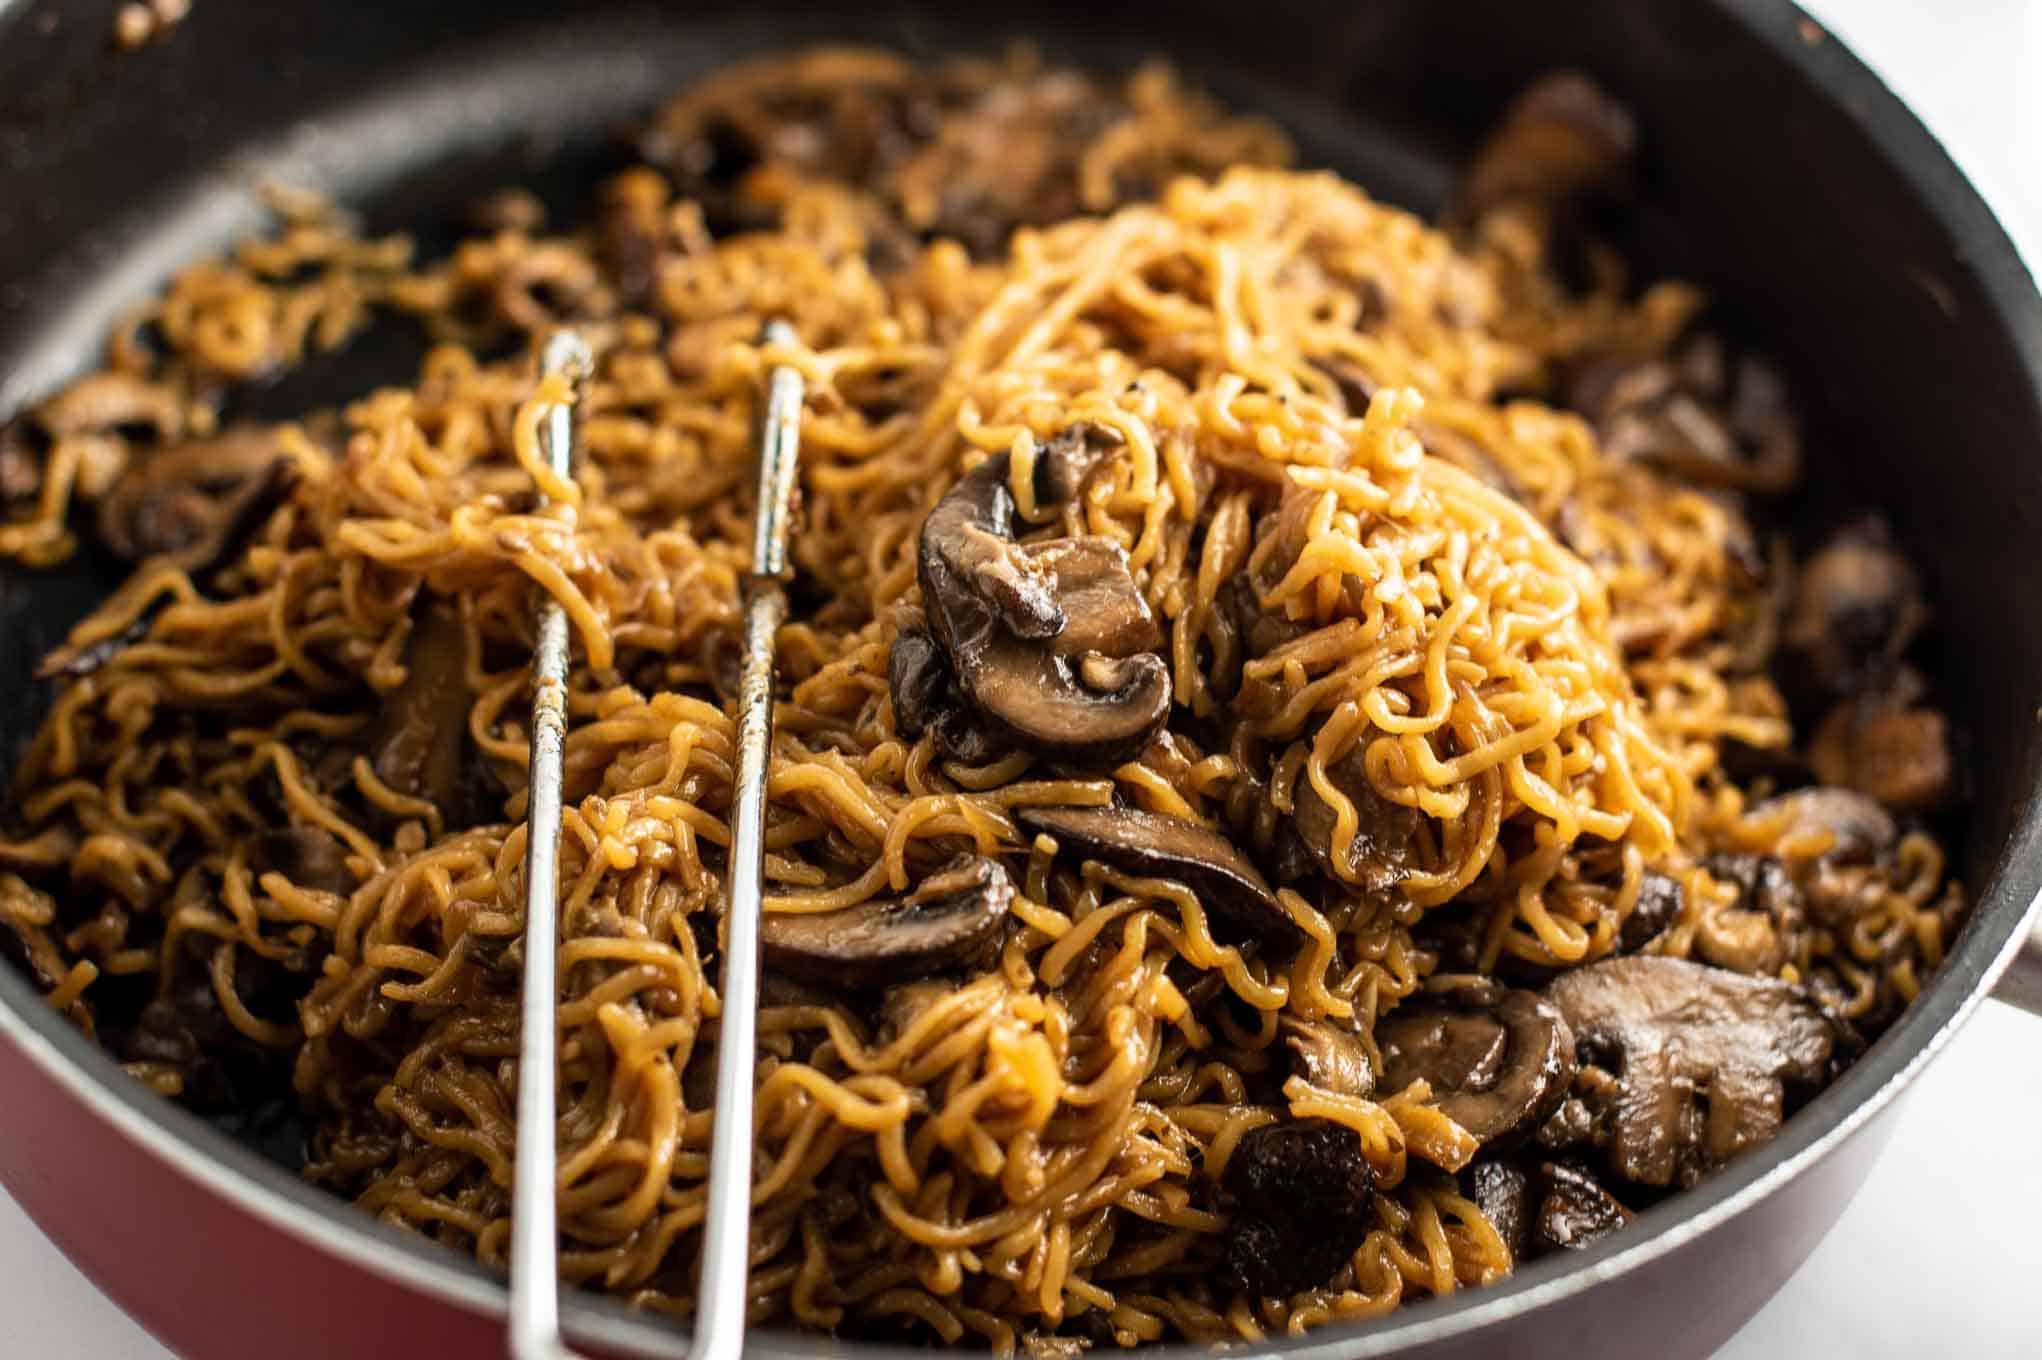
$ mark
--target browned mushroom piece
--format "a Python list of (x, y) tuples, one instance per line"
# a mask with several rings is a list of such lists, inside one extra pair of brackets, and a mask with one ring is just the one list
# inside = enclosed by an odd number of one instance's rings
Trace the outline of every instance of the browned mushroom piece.
[(1782, 642), (1790, 658), (1811, 683), (1832, 695), (1852, 694), (1890, 672), (1927, 622), (1928, 610), (1916, 571), (1895, 545), (1883, 519), (1867, 517), (1839, 529), (1803, 564), (1782, 631)]
[(1472, 1201), (1502, 1238), (1514, 1264), (1526, 1258), (1532, 1209), (1530, 1177), (1517, 1165), (1504, 1160), (1480, 1160), (1460, 1172), (1459, 1183), (1463, 1194)]
[(797, 979), (828, 986), (863, 990), (911, 980), (948, 968), (968, 966), (983, 959), (996, 941), (1006, 919), (1013, 892), (1011, 879), (1002, 865), (987, 857), (966, 853), (925, 878), (906, 897), (873, 899), (848, 908), (822, 913), (764, 913), (761, 930), (762, 955), (769, 968)]
[(369, 739), (372, 766), (378, 779), (401, 794), (424, 799), (452, 819), (458, 806), (471, 703), (466, 676), (466, 634), (458, 615), (445, 606), (430, 604), (417, 611), (404, 654), (405, 679), (387, 698)]
[(1824, 858), (1848, 862), (1869, 862), (1896, 844), (1900, 831), (1892, 816), (1877, 801), (1853, 790), (1815, 786), (1776, 796), (1753, 807), (1751, 816), (1782, 819), (1781, 835), (1797, 838), (1828, 837)]
[(969, 765), (985, 764), (1001, 755), (1010, 738), (988, 721), (958, 691), (947, 655), (929, 632), (923, 617), (918, 611), (902, 621), (889, 658), (889, 688), (894, 710), (896, 731), (909, 741), (918, 740), (924, 732), (933, 732), (937, 746), (946, 756)]
[[(1565, 384), (1564, 401), (1595, 425), (1604, 452), (1612, 457), (1643, 462), (1702, 485), (1769, 495), (1784, 492), (1798, 480), (1801, 458), (1800, 424), (1783, 379), (1764, 359), (1748, 354), (1731, 359), (1717, 336), (1704, 331), (1687, 338), (1668, 358), (1599, 358), (1583, 364)], [(1727, 544), (1755, 580), (1760, 562), (1740, 514), (1731, 523), (1744, 531)]]
[(1185, 885), (1212, 916), (1216, 931), (1228, 927), (1257, 939), (1296, 944), (1303, 935), (1255, 867), (1223, 836), (1189, 820), (1119, 807), (1056, 807), (1017, 808), (1013, 814), (1025, 827), (1054, 836), (1060, 847), (1133, 875), (1174, 880)]
[(1506, 202), (1525, 202), (1550, 207), (1585, 192), (1609, 186), (1622, 175), (1637, 145), (1636, 122), (1628, 109), (1586, 76), (1566, 71), (1541, 78), (1513, 100), (1466, 170), (1448, 215), (1452, 221), (1470, 222)]
[(1938, 710), (1921, 704), (1927, 685), (1913, 668), (1901, 665), (1884, 681), (1840, 700), (1817, 726), (1809, 744), (1809, 762), (1819, 781), (1860, 792), (1895, 812), (1929, 812), (1948, 800), (1956, 779), (1947, 718)]
[(988, 857), (965, 854), (924, 879), (905, 897), (875, 899), (836, 911), (808, 914), (765, 912), (761, 929), (762, 955), (769, 968), (802, 980), (849, 989), (867, 989), (907, 981), (947, 968), (963, 967), (983, 959), (1000, 935), (1014, 891), (1005, 867)]
[(1349, 1262), (1373, 1225), (1372, 1198), (1375, 1177), (1354, 1130), (1333, 1121), (1313, 1118), (1287, 1121), (1250, 1130), (1235, 1146), (1220, 1180), (1220, 1206), (1231, 1215), (1221, 1267), (1221, 1283), (1256, 1297), (1285, 1297), (1323, 1284)]
[(1695, 949), (1705, 962), (1743, 974), (1776, 974), (1805, 923), (1805, 904), (1800, 890), (1778, 858), (1753, 854), (1724, 852), (1709, 856), (1704, 865), (1713, 879), (1736, 888), (1737, 896), (1731, 904), (1703, 913), (1696, 923)]
[[(217, 572), (236, 562), (273, 513), (288, 500), (297, 481), (296, 463), (281, 457), (273, 459), (252, 481), (229, 494), (198, 538), (163, 558), (183, 572), (203, 591), (208, 580)], [(147, 635), (167, 596), (156, 605), (140, 614), (121, 632), (85, 647), (66, 645), (46, 656), (40, 664), (37, 674), (45, 679), (59, 675), (75, 678), (90, 674)]]
[(1584, 1169), (1564, 1164), (1546, 1163), (1539, 1168), (1543, 1191), (1529, 1226), (1527, 1249), (1532, 1256), (1552, 1250), (1584, 1248), (1626, 1225), (1635, 1215)]
[(1434, 976), (1426, 990), (1405, 1000), (1377, 1022), (1375, 1037), (1383, 1056), (1382, 1086), (1398, 1091), (1421, 1079), (1430, 1085), (1437, 1108), (1486, 1145), (1525, 1136), (1546, 1119), (1565, 1096), (1576, 1067), (1574, 1038), (1557, 1009), (1532, 992), (1506, 988), (1479, 976)]
[(1648, 870), (1643, 873), (1638, 897), (1619, 928), (1619, 945), (1626, 953), (1635, 953), (1642, 949), (1680, 918), (1684, 907), (1684, 894), (1680, 881), (1656, 870)]
[(352, 894), (359, 881), (347, 864), (347, 848), (337, 837), (319, 826), (296, 826), (262, 833), (253, 840), (250, 866), (259, 874), (277, 872), (297, 886), (340, 895)]
[(188, 440), (134, 459), (100, 504), (98, 521), (101, 538), (114, 551), (130, 561), (186, 552), (218, 539), (245, 500), (266, 481), (281, 458), (273, 431), (246, 427), (211, 438)]
[[(931, 631), (949, 661), (958, 692), (1007, 743), (1069, 761), (1111, 763), (1139, 751), (1167, 719), (1171, 698), (1168, 668), (1156, 651), (1163, 637), (1117, 543), (1091, 536), (1019, 545), (1013, 538), (1015, 507), (1008, 485), (1010, 461), (1005, 454), (989, 459), (959, 481), (924, 521), (918, 552), (918, 574)], [(1100, 452), (1089, 429), (1074, 429), (1050, 444), (1037, 459), (1038, 489), (1047, 505), (1069, 497)]]
[(1314, 1087), (1339, 1094), (1365, 1098), (1373, 1094), (1376, 1082), (1375, 1066), (1365, 1040), (1329, 1020), (1305, 1020), (1287, 1013), (1278, 1018), (1278, 1028), (1292, 1056), (1292, 1068)]
[(1420, 867), (1416, 842), (1424, 814), (1379, 795), (1368, 779), (1360, 747), (1325, 768), (1329, 783), (1352, 804), (1358, 821), (1343, 845), (1336, 846), (1337, 820), (1335, 807), (1323, 798), (1307, 772), (1301, 771), (1294, 786), (1294, 823), (1305, 846), (1328, 874), (1372, 892), (1389, 891)]
[(1827, 1076), (1839, 1032), (1806, 994), (1774, 977), (1749, 977), (1678, 958), (1637, 955), (1609, 959), (1563, 974), (1546, 987), (1545, 996), (1571, 1027), (1585, 1075), (1592, 1068), (1613, 1077), (1593, 1097), (1608, 1125), (1608, 1165), (1617, 1176), (1646, 1186), (1691, 1185), (1738, 1154), (1771, 1138), (1782, 1121), (1786, 1082), (1817, 1084)]

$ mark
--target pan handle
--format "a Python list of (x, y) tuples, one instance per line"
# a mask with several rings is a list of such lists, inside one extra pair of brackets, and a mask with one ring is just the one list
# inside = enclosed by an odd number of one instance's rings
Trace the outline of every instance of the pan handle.
[(2042, 911), (2031, 912), (2022, 942), (1995, 987), (1992, 996), (2038, 1016), (2042, 1016)]

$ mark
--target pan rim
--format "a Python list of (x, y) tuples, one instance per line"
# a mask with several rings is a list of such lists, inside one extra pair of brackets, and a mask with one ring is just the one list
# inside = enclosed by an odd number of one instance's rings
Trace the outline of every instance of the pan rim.
[[(1311, 1360), (1382, 1355), (1463, 1336), (1533, 1312), (1595, 1284), (1633, 1272), (1732, 1222), (1835, 1150), (1889, 1106), (1975, 1010), (2025, 939), (2042, 884), (2042, 780), (2031, 774), (1965, 930), (1919, 998), (1879, 1042), (1760, 1150), (1706, 1183), (1640, 1215), (1632, 1229), (1582, 1252), (1546, 1258), (1492, 1287), (1409, 1304), (1380, 1319), (1326, 1326), (1304, 1337), (1265, 1341), (1259, 1352)], [(162, 1162), (282, 1233), (386, 1281), (471, 1314), (502, 1319), (508, 1294), (500, 1281), (470, 1260), (400, 1233), (270, 1164), (181, 1108), (150, 1094), (43, 1001), (15, 970), (0, 968), (0, 1034), (81, 1103)], [(2016, 359), (2031, 397), (2042, 403), (2042, 298), (2005, 230), (1940, 143), (1870, 68), (1833, 36), (1810, 42), (1803, 26), (1817, 22), (1796, 6), (1772, 0), (1715, 0), (1716, 5), (1832, 105), (1850, 109), (1852, 121), (1893, 174), (1953, 240), (1960, 242), (1990, 304), (1986, 320)], [(599, 1298), (563, 1299), (569, 1332), (582, 1342), (636, 1355), (679, 1354), (687, 1333)], [(810, 1355), (856, 1343), (859, 1355), (891, 1354), (898, 1348), (772, 1332), (761, 1337), (761, 1354)], [(1167, 1346), (1155, 1352), (1179, 1357), (1207, 1353), (1203, 1347)]]

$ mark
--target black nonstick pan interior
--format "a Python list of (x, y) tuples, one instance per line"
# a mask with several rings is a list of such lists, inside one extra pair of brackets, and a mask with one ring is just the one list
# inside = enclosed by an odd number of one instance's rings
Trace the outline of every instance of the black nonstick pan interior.
[[(844, 39), (930, 54), (1031, 42), (1047, 57), (1116, 72), (1160, 56), (1231, 104), (1275, 116), (1297, 140), (1301, 162), (1335, 169), (1384, 199), (1430, 214), (1480, 132), (1528, 78), (1563, 64), (1589, 69), (1640, 112), (1643, 153), (1632, 209), (1615, 225), (1643, 277), (1676, 272), (1705, 284), (1734, 325), (1764, 338), (1789, 369), (1808, 420), (1812, 489), (1800, 512), (1818, 520), (1841, 487), (1886, 509), (1925, 574), (1938, 612), (1936, 678), (1945, 703), (1974, 732), (2019, 733), (1970, 760), (1972, 815), (1956, 834), (1962, 877), (1983, 884), (2010, 838), (2037, 764), (2032, 678), (2042, 674), (2042, 634), (2004, 626), (2004, 601), (1955, 583), (1998, 579), (2016, 599), (2042, 591), (2042, 565), (2003, 560), (2042, 512), (2042, 463), (1968, 476), (2004, 445), (2032, 451), (2030, 378), (1995, 326), (1973, 324), (1986, 295), (1946, 221), (1883, 190), (1869, 212), (1856, 191), (1893, 180), (1880, 151), (1823, 88), (1749, 31), (1784, 27), (1784, 5), (1603, 0), (1561, 7), (1498, 1), (1318, 5), (1279, 0), (1084, 7), (756, 4), (728, 13), (631, 3), (577, 7), (453, 0), (437, 5), (240, 5), (201, 15), (159, 45), (123, 55), (106, 50), (104, 26), (72, 19), (43, 31), (34, 5), (0, 17), (0, 420), (90, 363), (116, 315), (177, 267), (262, 227), (265, 183), (323, 192), (358, 213), (367, 230), (411, 230), (426, 248), (449, 238), (469, 202), (505, 185), (535, 186), (563, 222), (597, 179), (629, 160), (629, 128), (671, 91), (719, 65), (762, 50)], [(111, 563), (90, 551), (53, 573), (0, 567), (0, 772), (11, 763), (49, 695), (29, 678), (39, 655), (117, 581)], [(284, 415), (409, 377), (422, 345), (405, 323), (388, 323), (348, 350), (242, 399), (248, 414)], [(1952, 442), (1935, 390), (1975, 404), (1964, 441)], [(1806, 60), (1850, 66), (1849, 54), (1812, 52)], [(1531, 1282), (1558, 1280), (1566, 1263), (1546, 1263)], [(1840, 1114), (1842, 1087), (1817, 1105)]]

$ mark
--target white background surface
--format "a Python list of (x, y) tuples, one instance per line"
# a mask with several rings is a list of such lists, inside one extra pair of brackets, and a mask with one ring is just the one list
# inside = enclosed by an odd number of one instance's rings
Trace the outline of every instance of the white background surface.
[[(1721, 1353), (1719, 1360), (1846, 1356), (1859, 1360), (1948, 1356), (1977, 1360), (2035, 1360), (2042, 1355), (2042, 1022), (1993, 1004), (1982, 1011), (1920, 1083), (1871, 1182), (1811, 1259)], [(2034, 263), (2042, 263), (2042, 100), (2034, 90), (2042, 69), (2042, 3), (2037, 0), (1814, 0), (1811, 6), (1910, 102), (1965, 166)], [(5, 1281), (0, 1356), (100, 1360), (166, 1360), (167, 1353), (102, 1297), (0, 1192), (0, 1281)]]

